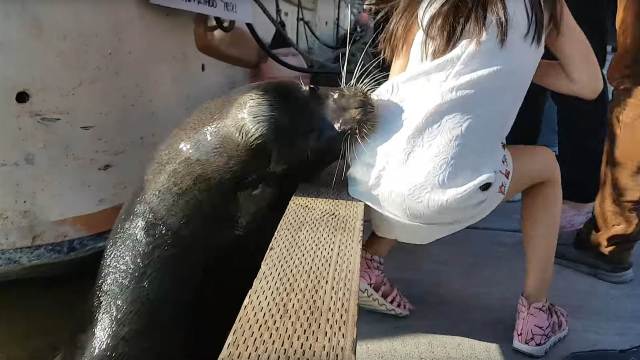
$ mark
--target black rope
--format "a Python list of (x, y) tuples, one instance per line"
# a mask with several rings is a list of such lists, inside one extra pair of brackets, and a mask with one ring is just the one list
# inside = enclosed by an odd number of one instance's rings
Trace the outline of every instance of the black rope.
[(310, 57), (303, 52), (296, 45), (288, 36), (286, 31), (281, 27), (277, 21), (271, 14), (263, 3), (259, 0), (254, 0), (254, 2), (261, 10), (278, 32), (279, 32), (285, 37), (287, 42), (291, 48), (295, 49), (304, 59), (308, 66), (311, 63), (320, 62)]
[[(304, 12), (301, 4), (301, 0), (298, 0), (298, 6), (297, 4), (298, 9), (297, 26), (302, 18), (303, 20), (304, 18)], [(307, 45), (307, 49), (309, 49), (310, 48), (309, 44), (309, 40), (308, 36), (307, 29), (305, 26), (303, 29), (304, 30), (305, 40)]]
[[(330, 49), (335, 50), (340, 50), (345, 48), (328, 44), (319, 37), (305, 17), (303, 8), (302, 8), (300, 0), (298, 0), (298, 19), (297, 17), (298, 25), (301, 21), (305, 27), (305, 37), (307, 37), (307, 43), (308, 45), (307, 28), (311, 32), (312, 36), (322, 45)], [(297, 44), (297, 39), (296, 42)]]
[(338, 44), (340, 39), (339, 40), (340, 21), (341, 8), (342, 0), (338, 0), (338, 6), (336, 18), (335, 40), (335, 43)]
[(280, 1), (279, 0), (275, 0), (276, 14), (276, 18), (278, 22), (282, 22), (283, 21), (282, 17), (282, 13), (280, 5)]
[(300, 4), (300, 0), (298, 0), (297, 15), (296, 30), (296, 37), (295, 39), (296, 45), (299, 45), (299, 33), (300, 21), (299, 23), (300, 15), (300, 10), (301, 12)]
[(280, 65), (290, 70), (303, 73), (312, 74), (335, 75), (341, 74), (339, 70), (328, 70), (324, 71), (305, 68), (290, 64), (286, 62), (281, 59), (275, 54), (272, 51), (262, 40), (251, 23), (247, 23), (246, 26), (252, 36), (260, 48), (274, 61)]
[[(252, 36), (261, 49), (274, 61), (280, 65), (290, 70), (309, 74), (328, 75), (337, 75), (342, 72), (339, 70), (316, 70), (308, 68), (305, 68), (290, 64), (279, 58), (262, 40), (251, 23), (247, 23), (246, 26)], [(324, 62), (313, 59), (300, 50), (288, 36), (286, 32), (274, 18), (263, 3), (259, 0), (254, 0), (254, 3), (260, 8), (263, 13), (276, 29), (276, 31), (283, 35), (283, 39), (304, 58), (307, 65), (313, 67), (317, 65), (321, 65), (327, 67), (339, 67), (339, 64), (328, 64)]]
[(345, 48), (343, 47), (328, 44), (321, 39), (316, 33), (311, 26), (308, 21), (303, 18), (302, 23), (307, 27), (314, 38), (322, 45), (332, 50), (341, 50)]
[(214, 17), (215, 23), (217, 28), (226, 33), (230, 32), (234, 29), (235, 25), (235, 21), (233, 20), (229, 21), (226, 25), (224, 22), (220, 17)]

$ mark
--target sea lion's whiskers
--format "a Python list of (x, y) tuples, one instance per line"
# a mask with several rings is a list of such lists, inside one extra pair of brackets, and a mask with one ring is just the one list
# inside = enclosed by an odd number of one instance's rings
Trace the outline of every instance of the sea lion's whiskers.
[(389, 75), (389, 73), (387, 72), (380, 72), (378, 73), (373, 73), (369, 78), (365, 80), (361, 86), (366, 87), (371, 85), (375, 85), (378, 81), (383, 80), (384, 80), (385, 77)]
[(377, 74), (368, 79), (365, 83), (361, 85), (362, 90), (363, 89), (370, 89), (368, 90), (374, 89), (380, 85), (381, 85), (380, 82), (384, 82), (386, 78), (386, 75)]
[(361, 89), (366, 89), (370, 83), (370, 78), (378, 74), (378, 70), (376, 70), (365, 78), (361, 79), (356, 86), (357, 87)]
[(379, 29), (378, 29), (374, 32), (363, 50), (355, 69), (354, 68), (354, 73), (352, 78), (349, 84), (350, 86), (354, 84), (355, 79), (357, 79), (359, 73), (362, 65), (362, 60), (364, 59), (364, 55), (368, 53), (367, 52), (373, 40), (378, 33), (382, 28), (381, 26)]
[(371, 85), (364, 88), (363, 87), (363, 91), (364, 91), (370, 94), (374, 92), (381, 84), (377, 83), (375, 84), (371, 84)]
[(373, 93), (371, 92), (375, 91), (375, 87), (372, 85), (370, 85), (368, 86), (360, 88), (365, 92), (368, 93)]
[(349, 141), (347, 141), (346, 155), (343, 167), (342, 180), (344, 180), (344, 178), (346, 171), (347, 163), (350, 162), (349, 159)]
[(380, 55), (373, 59), (362, 69), (360, 74), (358, 74), (359, 79), (357, 80), (355, 85), (356, 87), (361, 85), (368, 77), (371, 73), (371, 71), (375, 71), (375, 66), (379, 64), (383, 59), (384, 58)]
[(369, 49), (371, 42), (382, 28), (380, 28), (374, 32), (371, 36), (371, 38), (365, 47), (360, 56), (360, 60), (358, 61), (358, 65), (354, 71), (353, 77), (351, 79), (350, 86), (358, 83), (358, 78), (362, 75), (365, 70), (369, 70), (377, 63), (382, 59), (382, 54), (375, 57), (366, 65), (362, 68), (362, 60), (364, 59), (364, 55), (368, 53), (368, 52), (372, 54), (373, 50)]
[(362, 87), (361, 89), (367, 93), (370, 94), (374, 92), (378, 87), (380, 87), (385, 80), (384, 79), (386, 78), (380, 78), (382, 79), (378, 79), (375, 81)]
[[(349, 41), (350, 36), (351, 18), (351, 14), (349, 17), (349, 22), (347, 28), (347, 44), (346, 48), (345, 61), (342, 76), (342, 80), (341, 84), (343, 88), (344, 86), (345, 88), (346, 84), (347, 66), (348, 62), (350, 47), (350, 39)], [(350, 15), (351, 13), (351, 4), (348, 5), (348, 11)]]
[(341, 68), (340, 86), (341, 88), (345, 87), (344, 80), (343, 81), (344, 76), (344, 72), (343, 70), (344, 64), (343, 59), (343, 55), (341, 52), (339, 55), (340, 70)]
[(359, 59), (351, 79), (348, 85), (349, 86), (353, 86), (357, 77), (358, 77), (358, 73), (361, 71), (362, 61), (364, 56), (367, 52), (366, 48), (362, 53)]
[(370, 60), (372, 61), (370, 61), (361, 71), (361, 74), (358, 75), (363, 76), (365, 75), (370, 71), (373, 66), (379, 63), (384, 60), (383, 55), (379, 55)]
[[(355, 146), (356, 146), (355, 141), (352, 141), (352, 151), (353, 155), (356, 159), (357, 161), (358, 159), (357, 154), (357, 150)], [(355, 138), (359, 140), (357, 136), (358, 135), (354, 135)]]
[(332, 188), (334, 188), (337, 175), (339, 168), (340, 163), (342, 159), (342, 156), (345, 151), (345, 149), (344, 145), (347, 138), (347, 136), (345, 135), (342, 140), (341, 145), (338, 162), (337, 160), (336, 165), (336, 169), (334, 173), (334, 176), (332, 184)]
[(363, 150), (368, 153), (367, 149), (366, 148), (358, 135), (356, 135), (356, 138), (360, 144)]
[(354, 157), (354, 143), (352, 139), (352, 135), (354, 134), (349, 134), (349, 142), (348, 147), (350, 155), (349, 160), (349, 165), (351, 165), (352, 158)]

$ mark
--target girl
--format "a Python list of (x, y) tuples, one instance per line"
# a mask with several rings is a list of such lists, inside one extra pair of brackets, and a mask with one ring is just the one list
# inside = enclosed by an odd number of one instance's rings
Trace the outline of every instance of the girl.
[[(603, 86), (602, 77), (593, 51), (562, 0), (377, 0), (375, 5), (387, 15), (389, 22), (380, 39), (381, 54), (391, 63), (391, 77), (375, 92), (380, 120), (375, 133), (368, 135), (369, 141), (357, 152), (349, 172), (349, 193), (368, 205), (373, 232), (363, 246), (360, 281), (360, 305), (366, 308), (399, 316), (407, 316), (413, 307), (383, 274), (383, 259), (397, 241), (416, 244), (425, 244), (465, 228), (486, 216), (501, 202), (517, 193), (523, 192), (522, 226), (523, 244), (526, 255), (526, 275), (522, 294), (518, 302), (513, 344), (515, 349), (536, 356), (544, 355), (550, 347), (567, 334), (567, 313), (546, 300), (551, 281), (562, 197), (558, 165), (552, 152), (542, 147), (526, 146), (504, 146), (504, 141), (531, 81), (557, 92), (587, 99), (596, 98)], [(545, 45), (560, 60), (552, 61), (540, 60)]]

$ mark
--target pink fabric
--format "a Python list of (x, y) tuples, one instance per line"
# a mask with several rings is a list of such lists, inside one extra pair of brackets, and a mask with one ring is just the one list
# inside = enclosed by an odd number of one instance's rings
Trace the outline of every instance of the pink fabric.
[(592, 215), (593, 211), (593, 204), (578, 204), (572, 203), (565, 201), (563, 203), (561, 217), (560, 231), (568, 231), (577, 230), (581, 228)]
[[(265, 62), (261, 63), (259, 67), (251, 71), (250, 80), (251, 83), (273, 80), (290, 80), (298, 82), (302, 81), (304, 83), (308, 85), (310, 80), (310, 75), (290, 70), (278, 64), (269, 57)], [(289, 48), (284, 48), (282, 49), (273, 50), (274, 54), (278, 55), (285, 62), (296, 66), (306, 68), (306, 64), (303, 58), (295, 49)]]
[(556, 335), (568, 328), (568, 316), (565, 310), (548, 302), (542, 302), (529, 304), (525, 298), (521, 296), (518, 303), (516, 326), (514, 332), (514, 337), (522, 344), (530, 346), (543, 346)]

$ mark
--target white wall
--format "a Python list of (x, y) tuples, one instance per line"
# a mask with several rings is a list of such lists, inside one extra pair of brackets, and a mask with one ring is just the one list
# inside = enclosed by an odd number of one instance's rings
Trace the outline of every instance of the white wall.
[[(192, 14), (153, 5), (144, 0), (111, 1), (95, 0), (61, 0), (55, 1), (24, 0), (0, 2), (0, 249), (55, 241), (61, 236), (47, 226), (51, 221), (93, 212), (124, 202), (139, 183), (152, 151), (167, 134), (199, 104), (247, 81), (247, 71), (206, 57), (195, 49), (192, 33)], [(257, 10), (255, 26), (270, 41), (273, 28)], [(30, 93), (32, 99), (26, 104), (16, 104), (15, 93), (24, 89)], [(286, 5), (293, 24), (295, 30), (295, 7)]]
[[(335, 39), (336, 11), (338, 0), (318, 0), (315, 11), (304, 9), (305, 18), (309, 21), (320, 38), (326, 43), (334, 45)], [(307, 47), (307, 42), (304, 33), (304, 25), (301, 23), (299, 27), (299, 47), (303, 50), (307, 50), (316, 57), (322, 59), (330, 55), (330, 50), (318, 43), (318, 42), (309, 31), (308, 33), (309, 43), (309, 50)], [(290, 36), (295, 41), (296, 35), (297, 9), (297, 5), (280, 0), (283, 18)], [(275, 17), (275, 0), (263, 1)], [(341, 22), (346, 23), (346, 17), (344, 0), (339, 0), (343, 2), (342, 8), (343, 12)], [(264, 19), (262, 13), (258, 10), (255, 15), (259, 19)], [(272, 39), (269, 36), (268, 40)]]

